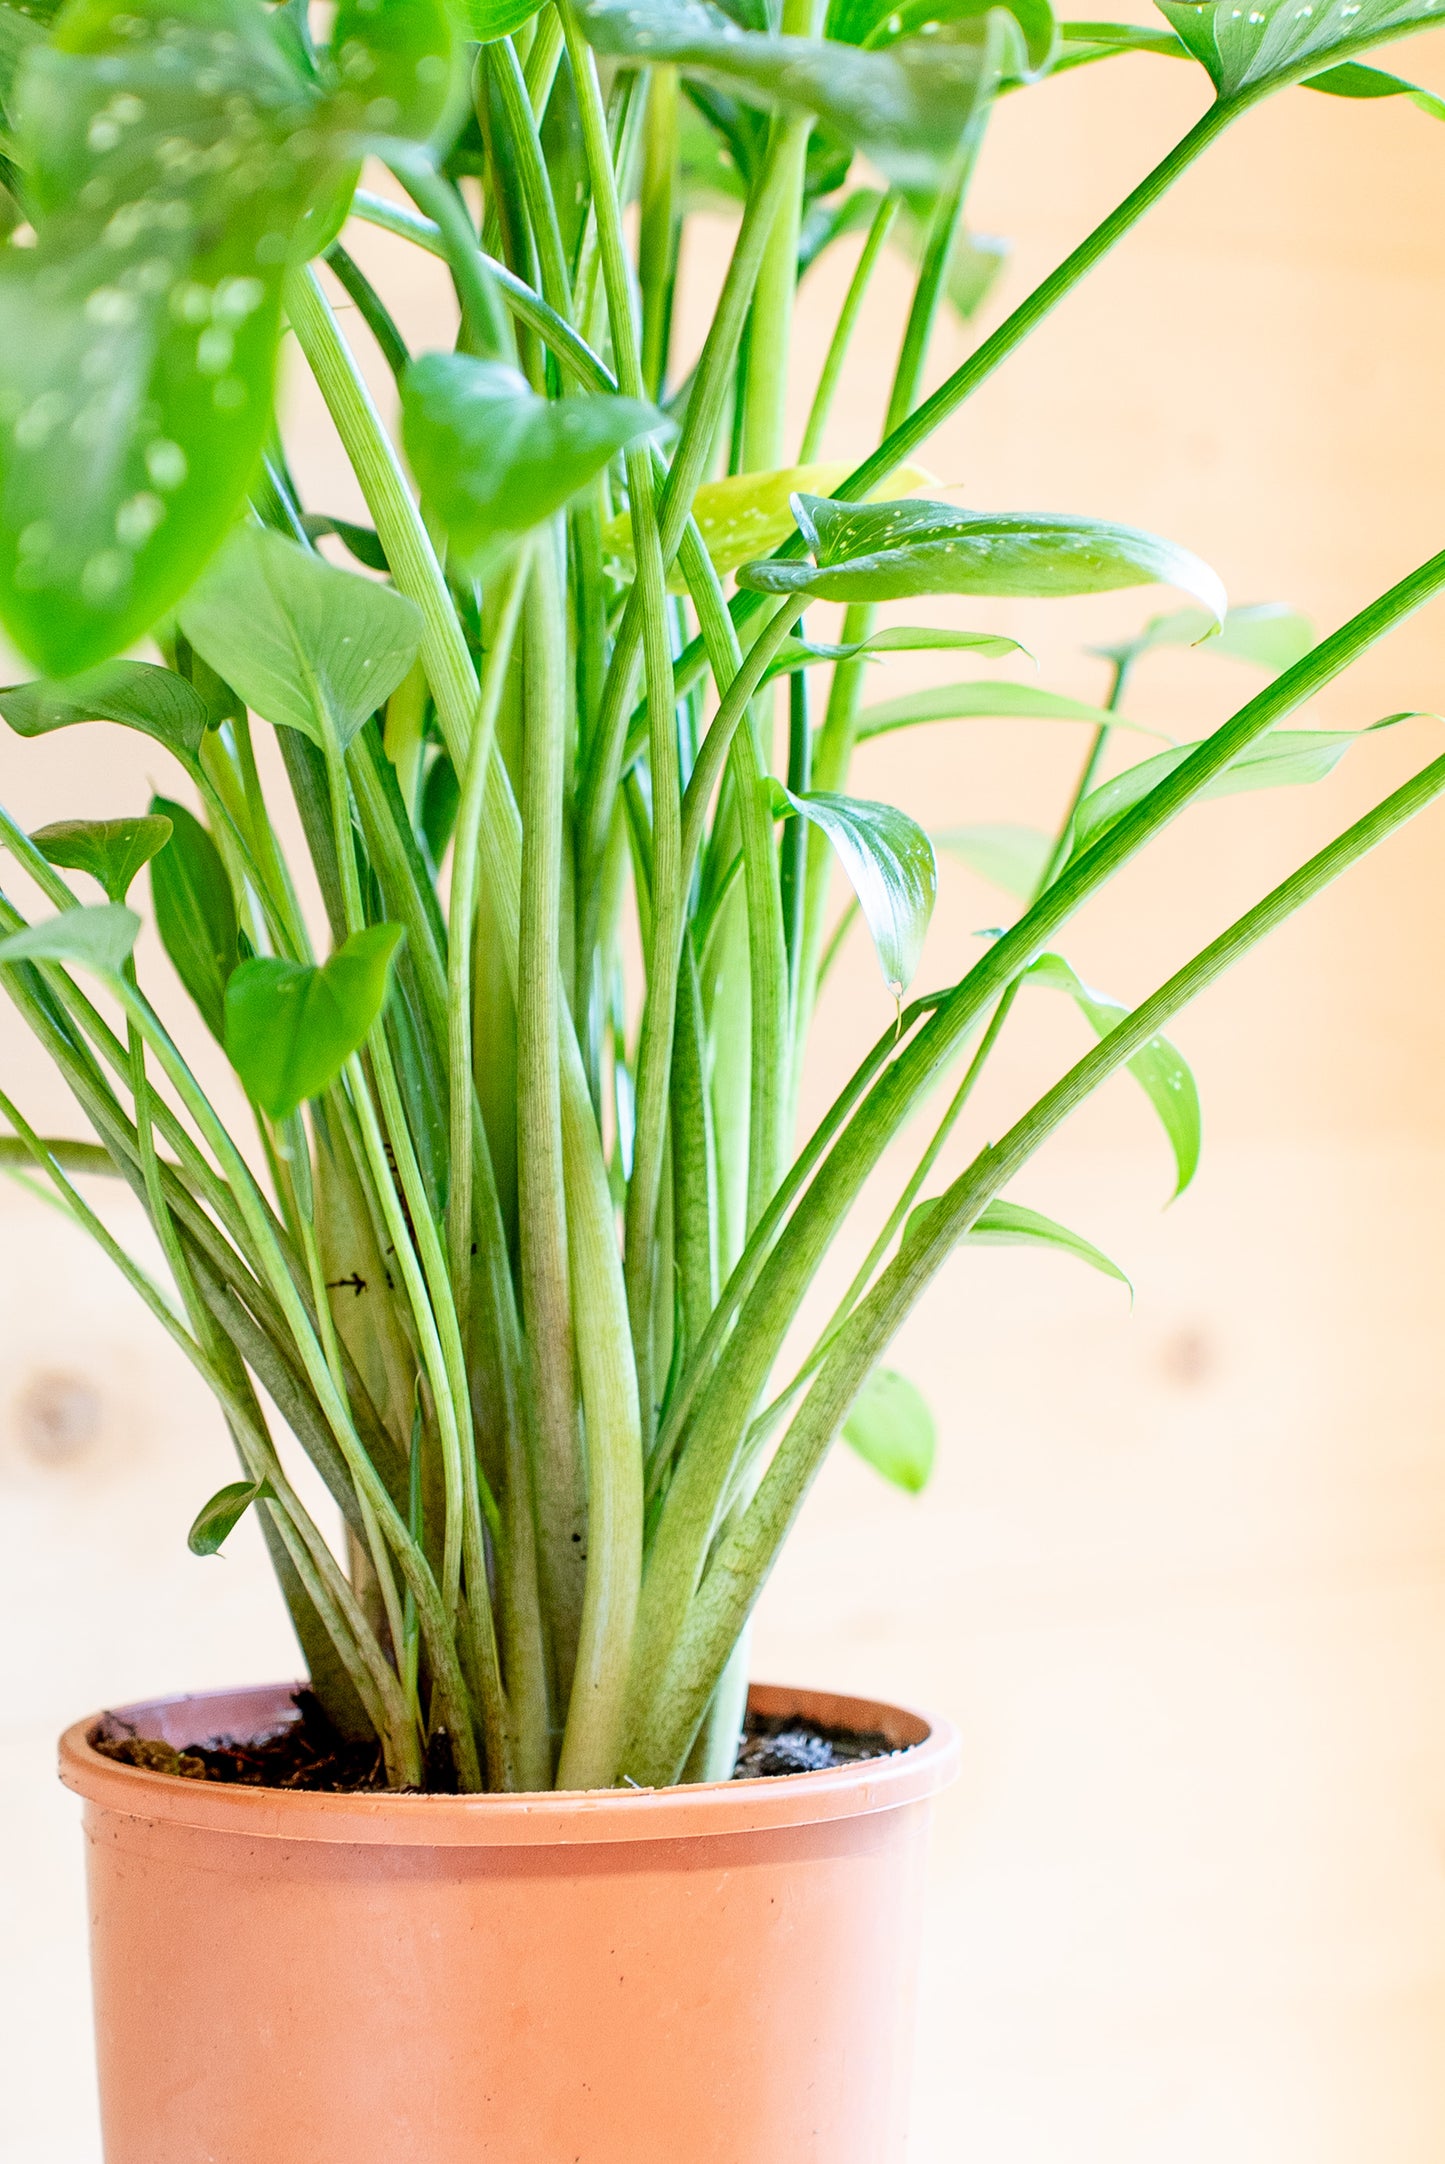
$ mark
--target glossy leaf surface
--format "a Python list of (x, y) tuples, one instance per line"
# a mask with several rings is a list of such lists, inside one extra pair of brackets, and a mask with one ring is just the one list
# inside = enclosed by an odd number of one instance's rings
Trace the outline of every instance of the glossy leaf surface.
[[(1128, 1064), (1128, 1069), (1154, 1106), (1174, 1154), (1176, 1173), (1175, 1197), (1188, 1187), (1197, 1169), (1201, 1145), (1201, 1111), (1196, 1081), (1188, 1062), (1168, 1039), (1161, 1035), (1150, 1040)], [(1026, 973), (1026, 981), (1056, 989), (1071, 998), (1101, 1039), (1128, 1017), (1129, 1008), (1086, 985), (1061, 954), (1047, 953), (1038, 957)]]
[(231, 885), (217, 846), (204, 826), (183, 806), (159, 797), (152, 800), (151, 812), (165, 816), (171, 827), (170, 839), (151, 863), (151, 891), (157, 930), (175, 970), (214, 1038), (223, 1042), (225, 987), (239, 961), (237, 916)]
[(785, 639), (763, 677), (763, 682), (816, 663), (830, 663), (859, 658), (876, 659), (900, 652), (923, 651), (972, 651), (991, 661), (1026, 651), (1017, 640), (1000, 635), (909, 627), (892, 627), (873, 633), (859, 641), (835, 645), (792, 637)]
[(434, 352), (411, 364), (403, 380), (403, 431), (408, 458), (425, 495), (443, 520), (458, 558), (476, 575), (583, 489), (626, 445), (669, 426), (661, 413), (643, 402), (600, 394), (548, 400), (534, 393), (519, 372), (504, 363)]
[(798, 525), (815, 559), (814, 565), (789, 561), (752, 563), (739, 572), (739, 584), (753, 591), (802, 593), (829, 600), (874, 601), (946, 593), (1049, 597), (1095, 593), (1152, 583), (1169, 583), (1192, 595), (1220, 621), (1227, 610), (1224, 589), (1216, 574), (1193, 553), (1139, 529), (1051, 514), (991, 514), (970, 512), (927, 500), (908, 500), (886, 505), (856, 505), (800, 494), (793, 501)]
[(30, 838), (45, 859), (57, 867), (81, 871), (99, 883), (112, 903), (123, 902), (136, 876), (165, 846), (171, 835), (171, 821), (160, 814), (103, 821), (67, 821), (51, 824), (34, 832)]
[(1248, 7), (1231, 5), (1229, 0), (1157, 0), (1161, 10), (1195, 58), (1207, 69), (1220, 95), (1226, 97), (1314, 74), (1385, 42), (1445, 20), (1441, 0), (1310, 0), (1256, 0)]
[(915, 1385), (896, 1371), (878, 1367), (869, 1375), (844, 1422), (841, 1432), (854, 1451), (893, 1485), (912, 1495), (922, 1492), (932, 1473), (936, 1452), (936, 1426), (930, 1409)]
[(921, 827), (894, 806), (825, 792), (798, 794), (782, 790), (788, 805), (828, 837), (855, 891), (889, 989), (898, 995), (907, 988), (916, 972), (936, 896), (937, 872), (932, 843)]
[(267, 721), (294, 728), (323, 747), (330, 726), (344, 749), (369, 716), (382, 706), (412, 665), (420, 642), (421, 620), (415, 605), (382, 584), (335, 566), (273, 532), (250, 524), (239, 527), (180, 608), (179, 621), (194, 649)]
[(211, 717), (205, 701), (192, 685), (173, 671), (140, 662), (118, 660), (66, 681), (34, 681), (0, 690), (0, 714), (19, 736), (33, 738), (85, 722), (106, 720), (154, 738), (188, 764), (195, 761)]
[[(842, 462), (818, 462), (806, 466), (730, 476), (703, 484), (695, 495), (692, 514), (715, 570), (724, 577), (749, 560), (775, 548), (795, 530), (791, 497), (800, 490), (828, 491), (844, 480), (851, 468)], [(603, 534), (604, 550), (613, 561), (629, 573), (633, 563), (631, 517), (624, 513), (608, 521)], [(894, 500), (931, 477), (921, 468), (905, 464), (876, 491), (872, 501)], [(670, 591), (685, 593), (688, 587), (675, 564), (669, 578)]]
[(74, 909), (25, 927), (0, 940), (0, 966), (22, 961), (51, 961), (76, 963), (112, 976), (117, 975), (132, 951), (142, 921), (130, 909), (118, 904), (108, 904)]
[(383, 1010), (389, 991), (392, 962), (403, 935), (401, 926), (387, 924), (369, 927), (353, 935), (320, 967), (268, 957), (246, 960), (233, 972), (225, 991), (224, 1047), (249, 1096), (275, 1120), (282, 1120), (334, 1083), (347, 1059), (361, 1047)]

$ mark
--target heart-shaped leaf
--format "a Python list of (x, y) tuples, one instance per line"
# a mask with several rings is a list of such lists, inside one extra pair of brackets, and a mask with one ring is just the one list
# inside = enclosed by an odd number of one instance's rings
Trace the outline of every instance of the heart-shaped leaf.
[(215, 1555), (251, 1506), (258, 1501), (274, 1498), (274, 1491), (267, 1481), (256, 1482), (241, 1481), (225, 1485), (211, 1497), (196, 1516), (187, 1536), (187, 1545), (193, 1554), (202, 1557)]
[[(952, 23), (942, 35), (910, 38), (883, 51), (864, 51), (844, 43), (749, 32), (710, 0), (580, 0), (578, 12), (586, 37), (602, 53), (644, 63), (667, 61), (745, 102), (811, 112), (854, 149), (864, 152), (897, 189), (927, 195), (945, 182), (973, 113), (991, 96), (1001, 64), (1027, 70), (1027, 55), (1014, 18), (998, 8)], [(1001, 39), (998, 25), (1012, 26)]]
[[(1403, 714), (1388, 717), (1364, 730), (1335, 732), (1295, 729), (1271, 732), (1253, 742), (1237, 760), (1199, 793), (1202, 800), (1266, 788), (1314, 783), (1329, 776), (1351, 745), (1365, 735), (1411, 717)], [(1076, 813), (1073, 852), (1076, 856), (1094, 845), (1136, 804), (1199, 748), (1196, 742), (1175, 746), (1126, 770), (1087, 796)]]
[(1308, 0), (1254, 0), (1250, 6), (1233, 6), (1230, 0), (1157, 0), (1161, 10), (1189, 51), (1207, 69), (1221, 98), (1295, 81), (1343, 62), (1382, 43), (1445, 21), (1440, 0)]
[(936, 593), (1047, 597), (1096, 593), (1152, 583), (1171, 584), (1192, 595), (1221, 622), (1227, 609), (1224, 589), (1216, 574), (1196, 555), (1140, 529), (1052, 514), (980, 514), (923, 499), (862, 506), (800, 494), (794, 500), (794, 516), (816, 562), (771, 561), (749, 564), (739, 572), (738, 584), (753, 591), (803, 594), (840, 601), (878, 601)]
[(936, 1450), (936, 1428), (930, 1409), (916, 1386), (898, 1372), (878, 1367), (869, 1375), (843, 1424), (842, 1434), (853, 1450), (888, 1481), (911, 1495), (922, 1492), (932, 1473)]
[(238, 528), (180, 608), (179, 621), (187, 639), (254, 711), (273, 724), (293, 727), (323, 748), (331, 730), (344, 749), (371, 714), (381, 707), (412, 666), (421, 638), (421, 614), (409, 600), (374, 581), (341, 569), (270, 530), (249, 523)]
[(1031, 685), (988, 679), (930, 688), (864, 709), (858, 719), (858, 741), (910, 726), (956, 719), (1033, 719), (1057, 722), (1078, 722), (1137, 730), (1143, 726), (1106, 709)]
[[(1095, 1245), (1043, 1214), (1001, 1199), (994, 1199), (987, 1206), (964, 1237), (971, 1244), (1044, 1246), (1070, 1255), (1133, 1290), (1124, 1272)], [(906, 1252), (935, 1228), (938, 1212), (951, 1206), (947, 1195), (920, 1204), (911, 1214), (904, 1227), (900, 1251)]]
[(1048, 834), (1022, 825), (986, 824), (933, 831), (932, 839), (937, 846), (1003, 891), (1025, 903), (1033, 902), (1055, 847)]
[(359, 1050), (382, 1012), (389, 992), (392, 961), (405, 933), (400, 925), (382, 924), (355, 933), (320, 967), (270, 957), (245, 960), (231, 975), (225, 993), (224, 1039), (226, 1051), (248, 1094), (273, 1120), (282, 1120), (329, 1087), (353, 1053)]
[[(1154, 1036), (1128, 1063), (1128, 1069), (1154, 1106), (1174, 1154), (1177, 1180), (1175, 1198), (1189, 1185), (1198, 1166), (1201, 1143), (1201, 1113), (1196, 1080), (1185, 1058), (1166, 1037)], [(1087, 986), (1062, 956), (1047, 952), (1036, 959), (1025, 974), (1025, 981), (1061, 991), (1072, 999), (1101, 1039), (1128, 1017), (1130, 1009)]]
[(33, 833), (31, 839), (48, 862), (59, 867), (83, 872), (98, 881), (112, 903), (123, 902), (138, 872), (164, 848), (172, 832), (170, 820), (160, 814), (104, 821), (66, 821), (49, 825)]
[(205, 701), (191, 684), (171, 670), (127, 660), (112, 662), (65, 681), (38, 680), (0, 690), (0, 713), (16, 733), (29, 739), (88, 721), (107, 720), (153, 737), (188, 765), (194, 764), (211, 717)]
[(408, 457), (424, 493), (444, 522), (458, 558), (478, 577), (523, 535), (559, 510), (629, 444), (668, 427), (665, 417), (644, 402), (599, 394), (548, 400), (534, 393), (520, 372), (504, 363), (435, 352), (412, 363), (403, 380), (403, 432)]
[(79, 964), (108, 976), (118, 976), (133, 949), (142, 921), (130, 909), (118, 904), (108, 904), (66, 910), (56, 916), (27, 926), (0, 940), (0, 967), (24, 961), (53, 961)]
[(150, 809), (170, 822), (170, 839), (151, 863), (151, 890), (157, 929), (174, 968), (215, 1039), (224, 1041), (226, 986), (239, 961), (237, 916), (231, 885), (219, 852), (208, 830), (183, 806), (157, 796)]
[(916, 972), (936, 896), (937, 872), (932, 843), (921, 827), (894, 806), (826, 792), (795, 793), (779, 789), (778, 795), (792, 811), (820, 829), (828, 837), (849, 878), (870, 931), (885, 981), (895, 996), (901, 996)]

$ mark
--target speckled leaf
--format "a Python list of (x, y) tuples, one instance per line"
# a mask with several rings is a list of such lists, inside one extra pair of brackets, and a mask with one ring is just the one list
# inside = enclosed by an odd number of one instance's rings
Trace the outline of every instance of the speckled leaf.
[(17, 734), (30, 739), (85, 722), (109, 721), (154, 738), (189, 766), (196, 759), (211, 716), (205, 700), (189, 682), (171, 670), (148, 664), (124, 660), (111, 662), (66, 681), (39, 680), (0, 690), (0, 714)]
[(772, 561), (746, 565), (739, 573), (738, 585), (754, 591), (803, 593), (828, 600), (873, 601), (943, 593), (1049, 597), (1110, 591), (1150, 583), (1171, 584), (1190, 594), (1221, 621), (1227, 602), (1218, 574), (1190, 551), (1139, 529), (1056, 514), (977, 513), (922, 499), (862, 506), (799, 493), (794, 500), (795, 518), (816, 562)]
[(1254, 0), (1252, 5), (1233, 5), (1231, 0), (1158, 0), (1160, 9), (1191, 53), (1205, 66), (1221, 96), (1297, 80), (1350, 59), (1382, 43), (1445, 21), (1445, 0), (1293, 0)]
[(904, 813), (890, 805), (824, 792), (795, 793), (780, 789), (779, 794), (794, 811), (827, 834), (853, 886), (869, 928), (888, 989), (899, 997), (916, 972), (936, 896), (937, 872), (932, 843), (921, 827)]

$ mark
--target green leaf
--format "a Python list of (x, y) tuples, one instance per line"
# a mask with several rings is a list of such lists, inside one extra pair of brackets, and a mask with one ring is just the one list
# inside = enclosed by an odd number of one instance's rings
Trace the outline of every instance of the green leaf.
[[(1073, 1256), (1132, 1290), (1131, 1281), (1110, 1258), (1086, 1239), (1038, 1212), (997, 1198), (988, 1204), (963, 1239), (973, 1244), (1046, 1246)], [(947, 1194), (922, 1203), (912, 1212), (904, 1227), (900, 1251), (905, 1253), (928, 1235), (935, 1213), (950, 1206)]]
[(118, 975), (132, 951), (142, 922), (134, 912), (118, 904), (109, 904), (65, 910), (59, 915), (25, 927), (0, 940), (0, 967), (23, 961), (51, 961), (76, 963), (110, 976)]
[(779, 795), (794, 812), (819, 828), (831, 842), (853, 886), (871, 934), (885, 981), (895, 996), (901, 996), (916, 972), (936, 896), (936, 863), (931, 840), (913, 820), (893, 806), (826, 792), (798, 794), (779, 788)]
[[(1308, 784), (1327, 778), (1352, 744), (1374, 731), (1411, 717), (1400, 713), (1357, 731), (1328, 732), (1297, 729), (1272, 731), (1249, 746), (1234, 763), (1199, 792), (1201, 800), (1272, 787)], [(1086, 796), (1076, 815), (1073, 854), (1077, 856), (1100, 840), (1119, 819), (1199, 748), (1192, 742), (1172, 747), (1130, 768)]]
[(466, 36), (478, 43), (492, 42), (513, 34), (524, 26), (538, 10), (538, 0), (453, 0), (453, 11)]
[(101, 821), (63, 821), (35, 831), (30, 838), (48, 862), (59, 867), (81, 871), (98, 881), (112, 903), (123, 902), (137, 874), (169, 841), (172, 823), (162, 815)]
[[(692, 514), (716, 572), (725, 577), (749, 559), (778, 547), (795, 530), (791, 498), (801, 489), (827, 490), (838, 485), (851, 469), (845, 462), (820, 462), (804, 466), (730, 476), (701, 485), (694, 498)], [(603, 548), (614, 564), (630, 576), (634, 562), (631, 517), (625, 512), (608, 521), (603, 530)], [(906, 464), (882, 483), (872, 501), (892, 500), (931, 478), (923, 469)], [(674, 564), (669, 579), (670, 590), (683, 595), (689, 590), (679, 568)]]
[(1221, 97), (1298, 80), (1399, 36), (1440, 23), (1443, 18), (1439, 0), (1312, 0), (1308, 7), (1297, 0), (1255, 0), (1251, 6), (1233, 6), (1230, 0), (1158, 0), (1159, 8), (1190, 52), (1207, 69)]
[(362, 150), (401, 128), (430, 129), (446, 95), (451, 42), (440, 0), (345, 0), (338, 18), (340, 43), (317, 72), (286, 10), (233, 0), (71, 0), (50, 42), (32, 47), (19, 78), (17, 131), (36, 243), (0, 252), (0, 613), (18, 644), (54, 676), (74, 673), (122, 649), (175, 602), (235, 522), (270, 431), (282, 287), (288, 264), (325, 245), (347, 211)]
[(1028, 653), (1017, 640), (998, 635), (909, 627), (890, 627), (857, 641), (837, 646), (791, 636), (785, 639), (761, 679), (764, 685), (776, 677), (816, 663), (878, 657), (901, 651), (974, 651), (989, 659), (1001, 659), (1012, 653)]
[(441, 0), (339, 0), (325, 71), (330, 94), (325, 111), (328, 127), (350, 133), (357, 145), (374, 145), (393, 137), (424, 142), (445, 117), (452, 92), (454, 52), (450, 12)]
[(444, 521), (456, 553), (477, 577), (526, 533), (559, 510), (629, 444), (669, 426), (662, 414), (643, 402), (600, 394), (549, 400), (534, 394), (521, 373), (504, 363), (435, 352), (412, 363), (403, 378), (403, 432), (408, 458), (425, 495)]
[[(1166, 1037), (1154, 1036), (1128, 1064), (1128, 1069), (1154, 1105), (1174, 1155), (1177, 1176), (1174, 1197), (1184, 1192), (1197, 1170), (1201, 1144), (1201, 1112), (1196, 1081), (1186, 1059)], [(1128, 1017), (1130, 1009), (1085, 985), (1062, 955), (1047, 952), (1036, 959), (1025, 973), (1025, 981), (1062, 991), (1073, 1000), (1101, 1039)]]
[(848, 145), (865, 153), (894, 186), (906, 192), (929, 194), (945, 182), (972, 114), (991, 94), (1002, 55), (1022, 73), (1028, 62), (1018, 30), (1000, 46), (996, 25), (1013, 20), (997, 8), (947, 26), (943, 35), (907, 39), (885, 51), (865, 51), (841, 43), (745, 31), (712, 0), (580, 0), (578, 12), (585, 35), (602, 54), (647, 63), (669, 61), (717, 88), (749, 103), (814, 113)]
[(1445, 121), (1445, 99), (1399, 76), (1353, 62), (1345, 62), (1318, 75), (1306, 78), (1302, 87), (1335, 96), (1359, 99), (1372, 99), (1403, 96), (1429, 116)]
[[(884, 48), (921, 34), (930, 38), (962, 30), (976, 30), (987, 14), (998, 6), (998, 0), (903, 0), (896, 7), (891, 0), (829, 0), (825, 33), (828, 39), (851, 45)], [(1007, 10), (1019, 27), (1028, 70), (1041, 73), (1048, 65), (1056, 44), (1057, 28), (1049, 0), (1011, 0)]]
[(158, 797), (152, 800), (151, 812), (165, 816), (171, 827), (170, 840), (151, 863), (151, 892), (157, 928), (166, 951), (182, 983), (215, 1039), (224, 1041), (225, 986), (239, 962), (237, 914), (232, 890), (221, 855), (207, 829), (182, 805)]
[(249, 485), (270, 425), (281, 289), (292, 233), (329, 168), (309, 119), (315, 100), (255, 0), (194, 0), (178, 19), (168, 0), (78, 0), (64, 12), (55, 41), (32, 52), (20, 82), (20, 136), (38, 223), (35, 246), (0, 254), (0, 610), (15, 641), (53, 675), (73, 674), (126, 646), (175, 600), (230, 525)]
[(324, 514), (304, 514), (300, 523), (310, 540), (317, 541), (328, 536), (337, 537), (356, 560), (371, 570), (385, 574), (390, 568), (374, 529)]
[(1159, 647), (1189, 647), (1242, 660), (1277, 675), (1300, 660), (1316, 644), (1313, 624), (1300, 612), (1283, 603), (1265, 603), (1229, 609), (1220, 628), (1209, 614), (1190, 607), (1154, 617), (1137, 637), (1114, 646), (1092, 649), (1104, 658), (1128, 664)]
[(112, 662), (68, 680), (31, 682), (0, 690), (0, 714), (18, 735), (32, 739), (83, 722), (103, 720), (129, 727), (158, 741), (189, 766), (195, 764), (210, 718), (205, 700), (181, 675), (154, 665), (125, 660)]
[(383, 1010), (389, 990), (392, 961), (405, 933), (401, 925), (381, 924), (356, 932), (320, 967), (267, 957), (243, 961), (230, 977), (225, 994), (224, 1046), (249, 1096), (275, 1120), (283, 1120), (331, 1085), (351, 1055), (360, 1049)]
[(239, 1481), (224, 1486), (211, 1497), (196, 1516), (187, 1536), (188, 1547), (195, 1556), (205, 1557), (215, 1555), (251, 1506), (261, 1500), (274, 1499), (274, 1491), (267, 1480), (256, 1482)]
[(1195, 555), (1143, 530), (1055, 514), (984, 514), (921, 499), (861, 506), (799, 494), (792, 508), (816, 565), (788, 561), (752, 563), (740, 571), (738, 585), (760, 592), (799, 592), (825, 599), (871, 602), (939, 592), (1045, 597), (1095, 593), (1151, 583), (1169, 583), (1190, 594), (1222, 622), (1226, 608), (1225, 592), (1216, 574)]
[(239, 527), (180, 608), (179, 622), (191, 644), (258, 714), (275, 725), (291, 726), (323, 748), (330, 728), (344, 749), (370, 715), (382, 706), (413, 664), (420, 642), (421, 616), (411, 601), (375, 581), (337, 567), (270, 530), (249, 524)]
[(860, 741), (912, 725), (957, 719), (1017, 718), (1061, 722), (1086, 722), (1094, 726), (1109, 726), (1156, 734), (1109, 710), (1028, 684), (988, 679), (930, 688), (864, 709), (859, 717), (857, 735)]
[(934, 843), (1004, 892), (1026, 903), (1033, 901), (1053, 853), (1053, 840), (1044, 832), (1019, 825), (987, 824), (933, 831)]
[(898, 1372), (878, 1367), (869, 1375), (844, 1422), (841, 1433), (853, 1449), (883, 1477), (909, 1494), (920, 1494), (932, 1474), (936, 1449), (936, 1429), (931, 1411), (916, 1386)]

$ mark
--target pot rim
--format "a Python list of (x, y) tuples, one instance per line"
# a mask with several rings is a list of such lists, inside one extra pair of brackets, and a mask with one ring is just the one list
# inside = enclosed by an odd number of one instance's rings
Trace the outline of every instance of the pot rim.
[(284, 1717), (295, 1683), (169, 1697), (118, 1707), (73, 1724), (60, 1740), (60, 1779), (90, 1805), (107, 1813), (257, 1839), (409, 1847), (567, 1845), (743, 1834), (864, 1816), (928, 1799), (954, 1779), (960, 1767), (960, 1740), (951, 1722), (883, 1702), (823, 1691), (753, 1683), (748, 1702), (760, 1714), (800, 1714), (830, 1725), (879, 1730), (893, 1742), (897, 1754), (801, 1775), (664, 1788), (443, 1796), (282, 1791), (195, 1781), (118, 1763), (93, 1749), (89, 1739), (106, 1717), (157, 1730), (177, 1746), (252, 1725), (252, 1734)]

